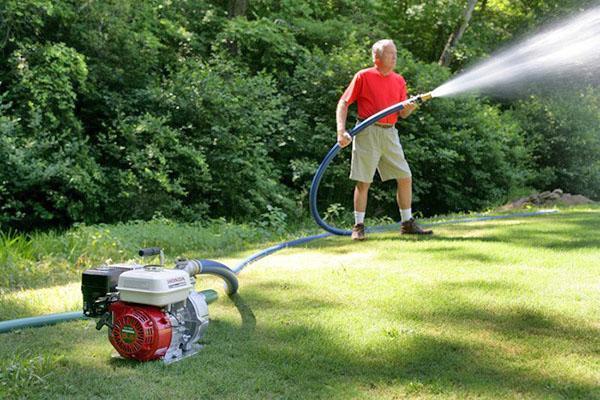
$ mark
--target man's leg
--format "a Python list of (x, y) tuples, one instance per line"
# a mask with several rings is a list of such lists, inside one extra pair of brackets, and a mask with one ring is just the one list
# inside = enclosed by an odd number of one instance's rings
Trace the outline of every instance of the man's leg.
[(402, 215), (402, 221), (412, 218), (411, 210), (412, 196), (412, 177), (408, 177), (404, 178), (397, 179), (397, 194), (396, 192), (397, 203)]
[(356, 181), (354, 192), (354, 200), (355, 222), (352, 234), (352, 239), (357, 240), (361, 240), (365, 239), (364, 219), (367, 205), (368, 193), (369, 189), (377, 168), (381, 155), (378, 145), (379, 139), (379, 132), (375, 126), (369, 126), (359, 135), (354, 138), (351, 164), (350, 179)]
[(370, 187), (370, 183), (357, 181), (354, 192), (354, 206), (355, 224), (352, 231), (352, 236), (351, 236), (353, 240), (365, 240), (364, 225), (364, 220), (368, 198), (368, 192)]
[(413, 220), (411, 207), (412, 199), (412, 177), (408, 177), (397, 179), (397, 194), (396, 194), (398, 206), (400, 210), (402, 223), (401, 224), (401, 234), (432, 234), (432, 230), (424, 230)]
[(366, 212), (367, 203), (368, 199), (368, 192), (370, 187), (370, 183), (366, 182), (357, 182), (355, 187), (354, 194), (354, 207), (355, 211), (360, 212)]

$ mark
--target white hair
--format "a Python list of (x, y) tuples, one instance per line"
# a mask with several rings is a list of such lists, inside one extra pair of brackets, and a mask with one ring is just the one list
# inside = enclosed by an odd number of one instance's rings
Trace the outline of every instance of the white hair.
[(372, 47), (372, 57), (374, 62), (376, 58), (381, 58), (384, 48), (389, 45), (394, 45), (394, 44), (393, 40), (389, 39), (384, 39), (376, 42)]

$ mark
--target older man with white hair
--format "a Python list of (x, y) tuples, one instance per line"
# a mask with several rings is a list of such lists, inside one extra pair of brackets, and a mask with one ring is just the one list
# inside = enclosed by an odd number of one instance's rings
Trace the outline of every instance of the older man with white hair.
[(354, 192), (355, 225), (352, 230), (352, 240), (362, 240), (366, 239), (364, 222), (369, 188), (377, 169), (383, 181), (394, 179), (398, 182), (396, 197), (401, 217), (401, 234), (431, 234), (432, 230), (424, 230), (415, 221), (412, 215), (412, 175), (399, 140), (398, 133), (395, 127), (398, 117), (407, 118), (416, 108), (416, 104), (408, 104), (400, 112), (386, 116), (364, 130), (353, 139), (346, 130), (348, 106), (357, 101), (359, 122), (390, 106), (407, 99), (406, 83), (402, 76), (394, 72), (397, 54), (396, 46), (391, 39), (377, 41), (372, 48), (374, 67), (358, 71), (338, 102), (336, 114), (338, 144), (342, 147), (346, 147), (353, 141), (350, 179), (357, 181)]

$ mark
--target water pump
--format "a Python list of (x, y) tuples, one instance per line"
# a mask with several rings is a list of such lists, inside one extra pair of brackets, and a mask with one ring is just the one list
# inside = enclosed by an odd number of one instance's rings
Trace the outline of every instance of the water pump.
[(143, 361), (162, 359), (167, 364), (195, 354), (200, 350), (201, 345), (197, 343), (205, 333), (209, 323), (208, 304), (217, 298), (215, 290), (207, 290), (200, 292), (194, 291), (195, 276), (201, 274), (212, 274), (223, 278), (227, 285), (227, 292), (230, 296), (237, 291), (238, 283), (236, 275), (226, 266), (211, 260), (178, 260), (174, 269), (164, 268), (164, 256), (160, 248), (140, 249), (140, 256), (160, 255), (161, 263), (157, 265), (124, 264), (106, 265), (84, 271), (82, 277), (83, 309), (85, 316), (99, 318), (96, 328), (99, 330), (106, 325), (110, 342), (121, 357)]

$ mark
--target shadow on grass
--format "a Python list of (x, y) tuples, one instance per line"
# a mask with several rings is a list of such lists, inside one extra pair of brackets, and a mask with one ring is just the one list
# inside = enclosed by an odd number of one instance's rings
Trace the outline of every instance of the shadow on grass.
[[(452, 233), (459, 236), (448, 238), (452, 241), (464, 240), (469, 241), (496, 242), (506, 243), (527, 248), (543, 248), (551, 250), (568, 251), (600, 247), (600, 219), (597, 213), (580, 211), (567, 214), (557, 214), (547, 215), (537, 220), (533, 219), (519, 220), (518, 224), (507, 225), (500, 222), (473, 226), (467, 224), (452, 226)], [(468, 234), (467, 238), (461, 235)]]
[(484, 292), (491, 296), (508, 298), (516, 293), (520, 295), (531, 294), (531, 290), (512, 283), (494, 281), (471, 280), (455, 282), (443, 282), (431, 287), (417, 291), (417, 295), (424, 298), (433, 299), (432, 293), (444, 293), (439, 302), (425, 309), (421, 307), (413, 310), (403, 308), (403, 312), (393, 316), (397, 318), (442, 325), (448, 323), (453, 326), (465, 328), (477, 327), (497, 332), (508, 338), (539, 337), (545, 337), (558, 340), (573, 340), (582, 347), (588, 346), (588, 341), (600, 341), (600, 330), (592, 325), (584, 325), (580, 322), (565, 315), (553, 314), (531, 305), (523, 304), (490, 305), (484, 306), (480, 305), (478, 301), (479, 293)]
[[(313, 297), (308, 295), (310, 288), (295, 282), (281, 280), (281, 281), (272, 280), (245, 286), (240, 289), (240, 294), (252, 298), (254, 303), (259, 302), (261, 310), (272, 312), (278, 312), (282, 315), (305, 310), (323, 310), (336, 309), (343, 306), (336, 302), (330, 300), (326, 301), (322, 299)], [(285, 297), (285, 301), (276, 301), (267, 294), (273, 291), (284, 291), (288, 293)], [(244, 317), (243, 311), (238, 308), (242, 317)], [(233, 297), (234, 305), (237, 297)]]
[(230, 297), (239, 313), (242, 321), (241, 330), (247, 333), (255, 332), (256, 327), (256, 318), (252, 310), (249, 305), (245, 302), (240, 294), (236, 293)]
[(435, 255), (441, 258), (462, 261), (473, 261), (481, 263), (498, 263), (503, 261), (502, 257), (493, 256), (488, 253), (469, 250), (462, 248), (446, 246), (439, 246), (441, 247), (429, 248), (424, 251), (430, 254)]
[[(350, 390), (375, 390), (395, 386), (412, 387), (424, 393), (448, 393), (455, 396), (468, 395), (483, 395), (492, 398), (499, 394), (506, 394), (510, 397), (519, 396), (582, 398), (594, 398), (600, 394), (599, 386), (556, 373), (550, 372), (543, 367), (524, 367), (523, 363), (503, 353), (502, 349), (475, 341), (452, 339), (447, 336), (418, 333), (386, 341), (380, 346), (357, 349), (347, 345), (332, 332), (313, 326), (304, 326), (300, 320), (294, 325), (274, 329), (258, 328), (256, 335), (244, 342), (244, 352), (239, 355), (238, 363), (269, 366), (269, 373), (273, 375), (271, 385), (282, 385), (280, 389), (284, 396), (302, 398), (302, 394), (309, 396), (342, 398), (354, 394)], [(472, 325), (504, 335), (503, 346), (514, 339), (524, 349), (524, 353), (544, 353), (547, 349), (537, 347), (540, 335), (546, 340), (571, 345), (569, 351), (594, 356), (593, 341), (598, 342), (598, 330), (573, 323), (543, 312), (525, 307), (516, 307), (505, 310), (492, 310), (474, 305), (465, 308), (465, 301), (459, 301), (450, 306), (438, 307), (432, 312), (399, 313), (393, 317), (400, 321), (414, 319), (431, 323), (449, 330), (455, 328), (467, 329)], [(490, 291), (512, 292), (515, 288), (506, 283), (473, 281), (462, 284), (454, 283), (438, 288), (449, 291), (448, 297), (461, 297), (456, 292), (474, 287)], [(274, 393), (263, 388), (262, 396)], [(232, 329), (223, 323), (219, 329)], [(399, 304), (396, 310), (403, 309)]]

